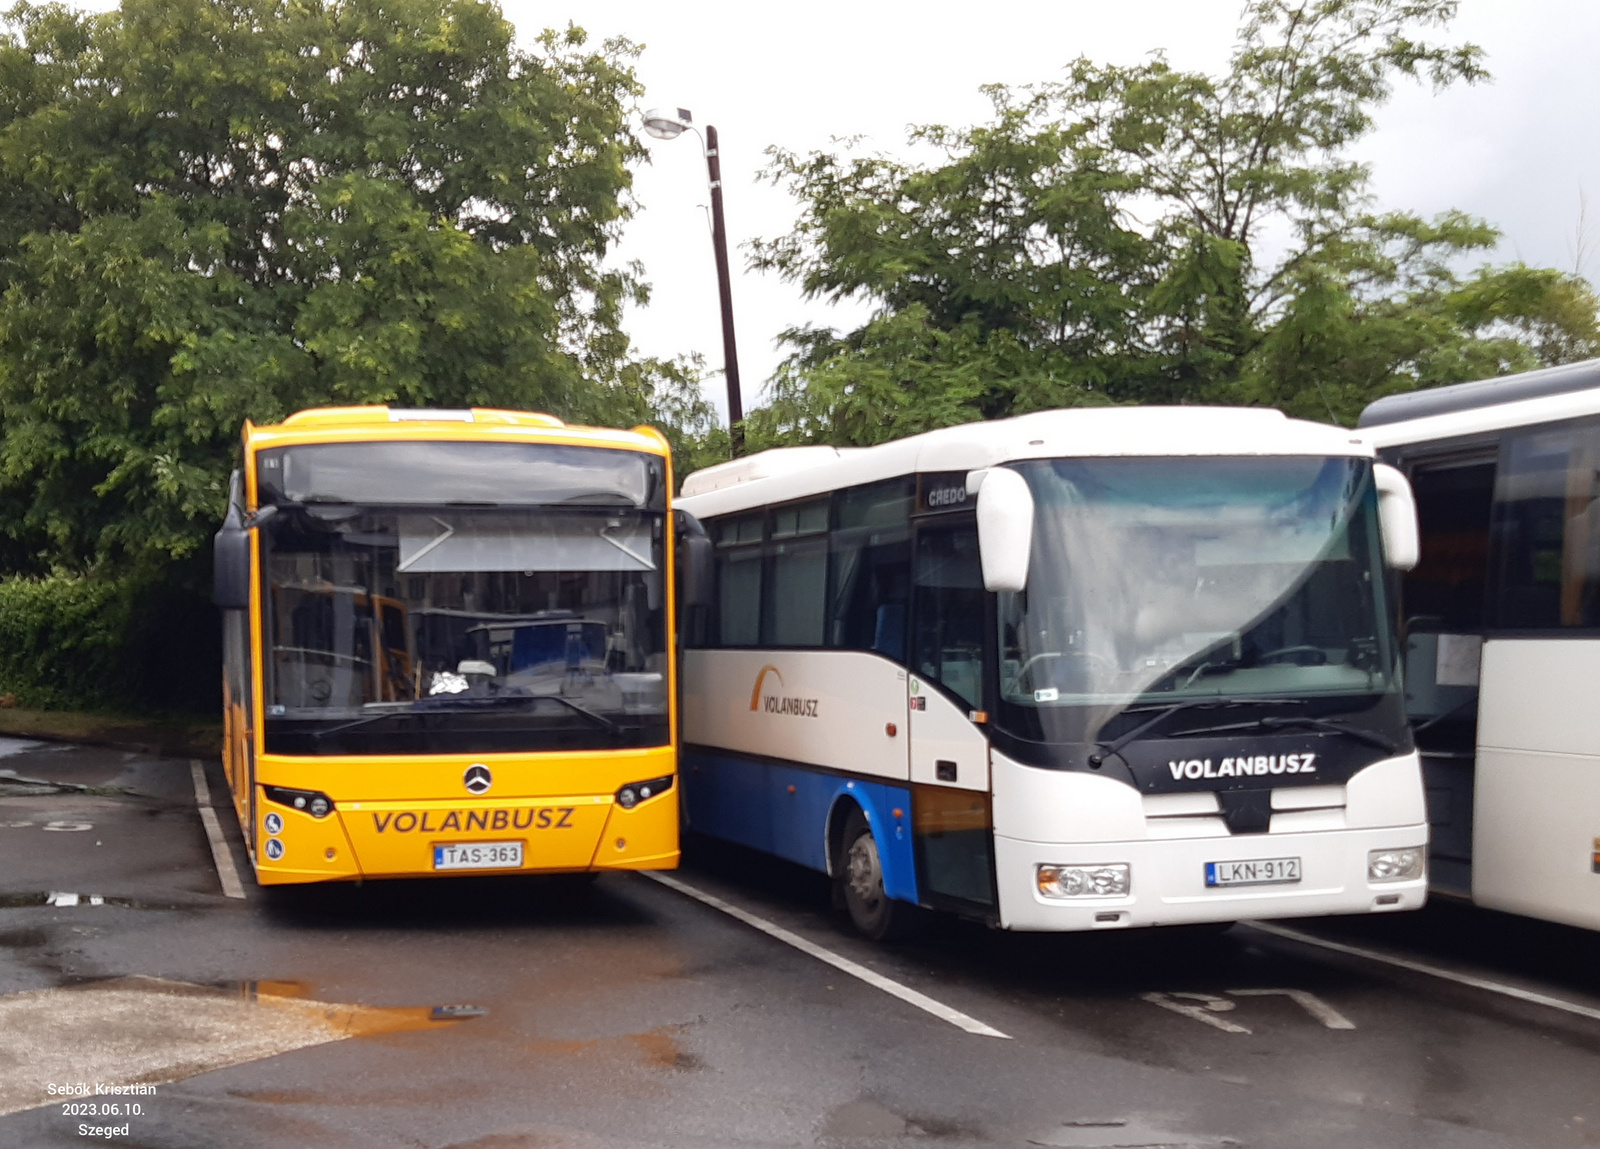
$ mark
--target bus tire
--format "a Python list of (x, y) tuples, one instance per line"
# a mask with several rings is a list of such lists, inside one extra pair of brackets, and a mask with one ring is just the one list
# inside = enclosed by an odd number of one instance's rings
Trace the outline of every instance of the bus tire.
[(862, 935), (874, 941), (891, 941), (909, 937), (919, 923), (919, 908), (908, 903), (889, 898), (884, 890), (878, 846), (864, 814), (858, 808), (847, 817), (836, 868), (836, 888), (853, 924)]

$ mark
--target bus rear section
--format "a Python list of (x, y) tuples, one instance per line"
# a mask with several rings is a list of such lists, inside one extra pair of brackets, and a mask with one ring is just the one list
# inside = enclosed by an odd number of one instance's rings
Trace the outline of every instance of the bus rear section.
[(217, 540), (217, 599), (224, 609), (226, 769), (259, 882), (272, 884), (388, 877), (673, 867), (678, 859), (671, 562), (667, 446), (654, 431), (617, 432), (570, 428), (546, 416), (494, 411), (402, 412), (379, 407), (304, 412), (275, 427), (246, 427), (243, 470), (234, 482), (227, 521)]
[(892, 936), (914, 906), (952, 911), (1015, 930), (1078, 930), (1413, 909), (1425, 901), (1427, 833), (1421, 775), (1402, 704), (1388, 571), (1414, 562), (1416, 527), (1405, 480), (1348, 433), (1259, 412), (1142, 409), (1048, 413), (939, 432), (869, 450), (754, 458), (689, 477), (682, 503), (704, 522), (716, 546), (717, 601), (691, 633), (683, 671), (687, 825), (831, 873), (858, 926), (871, 936)]

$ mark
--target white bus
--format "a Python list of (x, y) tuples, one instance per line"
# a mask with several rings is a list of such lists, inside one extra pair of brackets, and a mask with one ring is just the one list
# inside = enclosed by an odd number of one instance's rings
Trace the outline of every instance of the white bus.
[(1422, 755), (1432, 827), (1432, 877), (1435, 891), (1471, 898), (1477, 905), (1600, 929), (1600, 509), (1600, 359), (1526, 374), (1391, 397), (1368, 406), (1358, 431), (1412, 479), (1420, 514), (1421, 561), (1403, 580), (1406, 700)]
[(678, 505), (704, 522), (715, 548), (715, 602), (690, 624), (684, 657), (684, 789), (688, 827), (828, 872), (858, 929), (875, 939), (897, 934), (920, 907), (950, 910), (1014, 930), (1079, 930), (1417, 908), (1425, 899), (1426, 824), (1420, 772), (1401, 698), (1388, 566), (1413, 563), (1417, 528), (1406, 482), (1351, 431), (1291, 420), (1269, 410), (1118, 408), (1047, 412), (942, 430), (868, 449), (777, 449), (691, 474)]

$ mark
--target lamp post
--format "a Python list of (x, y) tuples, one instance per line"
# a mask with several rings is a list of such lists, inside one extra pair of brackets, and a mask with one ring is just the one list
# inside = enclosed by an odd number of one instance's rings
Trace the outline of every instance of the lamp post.
[[(742, 403), (731, 295), (731, 281), (725, 229), (718, 135), (715, 127), (707, 125), (701, 141), (707, 163), (712, 215), (712, 237), (718, 280), (732, 457), (743, 454), (744, 440)], [(651, 109), (644, 114), (643, 129), (653, 138), (671, 140), (688, 130), (696, 132), (689, 109)]]

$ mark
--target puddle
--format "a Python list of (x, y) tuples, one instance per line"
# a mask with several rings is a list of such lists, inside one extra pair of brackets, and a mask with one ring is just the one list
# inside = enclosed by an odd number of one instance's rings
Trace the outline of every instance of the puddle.
[(115, 1081), (129, 1084), (170, 1082), (229, 1066), (335, 1041), (406, 1031), (439, 1029), (459, 1024), (456, 1019), (434, 1020), (431, 1007), (375, 1007), (309, 999), (301, 982), (256, 981), (217, 987), (135, 976), (60, 988), (31, 991), (0, 997), (0, 1027), (15, 1058), (0, 1067), (0, 1115), (48, 1104), (44, 1081)]
[(152, 902), (134, 898), (62, 891), (47, 891), (0, 894), (0, 909), (9, 909), (48, 906), (59, 908), (91, 909), (104, 907), (137, 909), (146, 911), (171, 912), (192, 908), (174, 903)]
[(1086, 1119), (1067, 1122), (1053, 1129), (1029, 1137), (1028, 1144), (1056, 1149), (1215, 1149), (1242, 1144), (1235, 1139), (1191, 1132), (1170, 1128), (1166, 1123), (1148, 1118), (1127, 1118)]
[(92, 786), (86, 784), (22, 776), (12, 769), (0, 769), (0, 797), (19, 797), (53, 795), (68, 793), (102, 796), (113, 796), (127, 793), (120, 788), (112, 786)]
[(821, 1132), (823, 1139), (888, 1139), (922, 1134), (922, 1130), (902, 1117), (878, 1103), (868, 1100), (861, 1100), (838, 1107), (828, 1115)]

